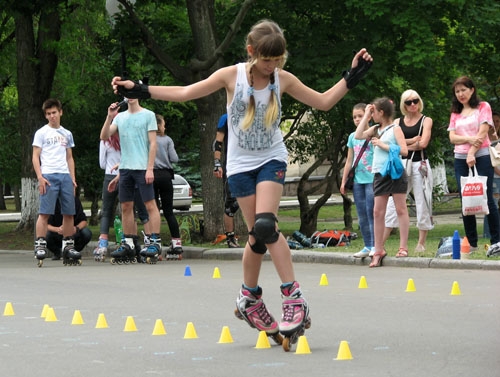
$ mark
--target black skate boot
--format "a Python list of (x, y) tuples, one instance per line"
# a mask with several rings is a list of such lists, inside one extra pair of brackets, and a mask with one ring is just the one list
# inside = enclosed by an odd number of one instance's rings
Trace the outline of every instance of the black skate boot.
[(182, 242), (180, 238), (172, 238), (171, 243), (167, 251), (166, 257), (167, 261), (170, 260), (182, 260), (182, 255), (183, 251), (182, 246)]
[(240, 248), (240, 246), (237, 241), (234, 231), (232, 232), (226, 232), (226, 241), (229, 249), (230, 248)]
[(150, 244), (145, 249), (141, 250), (141, 256), (145, 259), (147, 264), (156, 264), (161, 256), (162, 250), (161, 243), (161, 239), (159, 235), (155, 233), (152, 233), (150, 239)]
[(81, 265), (82, 263), (81, 257), (81, 253), (75, 250), (74, 247), (74, 240), (71, 238), (66, 238), (62, 240), (63, 248), (63, 265)]
[(45, 238), (39, 236), (35, 242), (35, 246), (34, 255), (35, 259), (37, 259), (37, 266), (41, 268), (43, 264), (43, 260), (46, 258), (47, 254), (47, 244)]
[(109, 255), (111, 256), (110, 263), (113, 264), (124, 264), (135, 263), (137, 262), (136, 253), (136, 246), (134, 242), (134, 235), (125, 235), (122, 239), (120, 246)]

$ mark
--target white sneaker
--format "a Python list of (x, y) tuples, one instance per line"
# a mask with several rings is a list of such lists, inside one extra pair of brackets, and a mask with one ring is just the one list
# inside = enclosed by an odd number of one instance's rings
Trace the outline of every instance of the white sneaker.
[(369, 257), (372, 257), (375, 253), (375, 249), (376, 248), (372, 247), (369, 254)]
[(354, 254), (353, 253), (353, 257), (358, 258), (364, 258), (369, 256), (370, 252), (370, 250), (369, 249), (365, 247), (365, 248), (358, 252)]

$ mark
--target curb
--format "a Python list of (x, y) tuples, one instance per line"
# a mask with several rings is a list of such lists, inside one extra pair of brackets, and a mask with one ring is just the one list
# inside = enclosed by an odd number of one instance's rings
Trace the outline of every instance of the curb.
[[(419, 268), (455, 269), (478, 270), (500, 270), (500, 260), (456, 260), (445, 258), (415, 257), (398, 258), (392, 257), (385, 257), (383, 261), (383, 266), (396, 267)], [(354, 258), (352, 253), (338, 252), (327, 252), (296, 250), (291, 250), (293, 262), (304, 263), (314, 263), (367, 266), (370, 264), (370, 258)], [(232, 249), (224, 248), (217, 248), (217, 249), (198, 247), (183, 246), (183, 259), (231, 260), (242, 260), (243, 248), (236, 248)], [(93, 251), (98, 242), (90, 242), (82, 252), (82, 256), (90, 258), (93, 256)], [(271, 260), (269, 253), (265, 253), (264, 260)], [(163, 253), (167, 249), (163, 247)]]

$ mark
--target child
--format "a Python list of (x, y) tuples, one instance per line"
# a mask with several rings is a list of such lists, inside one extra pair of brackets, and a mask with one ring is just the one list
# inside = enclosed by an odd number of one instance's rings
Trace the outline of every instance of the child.
[[(187, 101), (203, 97), (222, 89), (226, 89), (227, 101), (228, 125), (227, 175), (231, 192), (237, 199), (249, 231), (249, 238), (243, 254), (243, 284), (237, 299), (237, 311), (252, 326), (273, 336), (280, 332), (287, 337), (293, 335), (309, 323), (309, 308), (295, 277), (290, 250), (287, 241), (278, 229), (276, 217), (284, 185), (288, 154), (279, 128), (281, 116), (281, 95), (287, 93), (297, 100), (309, 106), (322, 110), (329, 110), (352, 88), (359, 82), (371, 65), (372, 58), (365, 48), (360, 50), (354, 57), (350, 71), (330, 89), (323, 93), (317, 92), (303, 84), (297, 77), (283, 69), (287, 56), (286, 43), (282, 30), (275, 22), (264, 20), (254, 25), (247, 37), (246, 48), (249, 61), (219, 69), (206, 79), (184, 87), (155, 87), (129, 81), (122, 81), (118, 76), (112, 79), (114, 91), (128, 97), (152, 98), (167, 101)], [(258, 283), (262, 260), (268, 249), (282, 283), (283, 311), (279, 326), (262, 301), (262, 290)]]
[[(355, 171), (354, 185), (352, 190), (360, 228), (365, 246), (362, 250), (352, 255), (356, 258), (364, 258), (369, 256), (372, 252), (374, 244), (374, 230), (373, 209), (374, 205), (372, 165), (373, 155), (373, 146), (369, 142), (360, 159)], [(344, 169), (340, 191), (344, 196), (346, 192), (345, 185), (349, 171), (358, 157), (366, 140), (359, 140), (354, 138), (354, 132), (349, 135), (347, 146), (348, 146), (348, 153)], [(354, 106), (353, 111), (353, 120), (356, 127), (360, 124), (365, 112), (366, 104), (360, 103)], [(368, 122), (365, 124), (365, 131), (369, 126)]]
[(42, 106), (43, 111), (48, 123), (37, 131), (34, 136), (32, 161), (34, 170), (37, 176), (40, 199), (39, 215), (36, 224), (35, 256), (39, 261), (39, 267), (47, 253), (47, 247), (46, 236), (49, 218), (54, 212), (58, 198), (61, 204), (61, 211), (63, 218), (63, 238), (62, 245), (64, 261), (81, 259), (81, 253), (73, 249), (74, 241), (72, 236), (74, 232), (73, 223), (73, 218), (75, 211), (74, 191), (76, 186), (75, 171), (72, 149), (75, 146), (72, 133), (60, 125), (60, 121), (63, 114), (62, 105), (58, 99), (46, 99)]
[[(365, 113), (355, 132), (355, 139), (365, 139), (370, 137), (374, 148), (372, 171), (375, 175), (373, 184), (374, 200), (374, 222), (375, 252), (369, 267), (377, 267), (381, 266), (383, 259), (387, 254), (384, 248), (384, 240), (385, 216), (388, 199), (391, 194), (395, 204), (400, 226), (400, 248), (396, 256), (399, 257), (403, 250), (407, 252), (407, 246), (409, 227), (409, 217), (406, 202), (406, 194), (408, 179), (404, 170), (399, 179), (393, 180), (390, 175), (382, 176), (380, 172), (388, 158), (390, 146), (397, 144), (400, 148), (400, 155), (406, 156), (408, 151), (404, 135), (399, 125), (395, 125), (393, 121), (395, 112), (393, 103), (387, 98), (380, 98), (373, 101), (373, 103), (366, 106)], [(372, 116), (376, 125), (366, 130), (367, 123)]]

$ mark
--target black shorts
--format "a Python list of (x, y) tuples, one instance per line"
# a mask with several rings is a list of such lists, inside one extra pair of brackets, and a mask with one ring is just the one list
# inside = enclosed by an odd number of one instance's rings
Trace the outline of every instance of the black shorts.
[(373, 186), (373, 190), (374, 196), (383, 196), (392, 194), (396, 194), (400, 193), (405, 194), (407, 193), (408, 181), (408, 177), (403, 169), (403, 175), (398, 179), (394, 180), (388, 175), (383, 177), (380, 173), (375, 173), (374, 177)]

